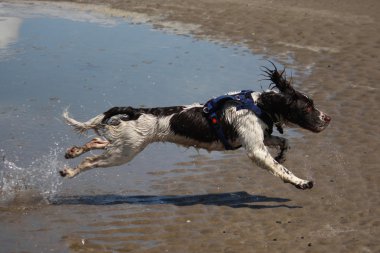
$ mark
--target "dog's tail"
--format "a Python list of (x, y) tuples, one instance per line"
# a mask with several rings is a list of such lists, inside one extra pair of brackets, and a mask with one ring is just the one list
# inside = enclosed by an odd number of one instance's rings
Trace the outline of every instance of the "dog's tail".
[(103, 125), (102, 123), (103, 117), (104, 119), (104, 114), (102, 114), (98, 115), (91, 119), (85, 122), (80, 122), (74, 119), (69, 116), (68, 109), (65, 109), (62, 115), (68, 125), (72, 126), (75, 130), (76, 131), (82, 134), (91, 129), (94, 129), (96, 133), (97, 131), (97, 129), (101, 127)]

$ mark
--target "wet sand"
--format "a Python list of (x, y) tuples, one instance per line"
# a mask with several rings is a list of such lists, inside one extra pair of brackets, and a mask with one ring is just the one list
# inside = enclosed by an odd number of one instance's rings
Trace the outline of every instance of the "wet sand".
[[(78, 2), (104, 3), (113, 8), (146, 14), (160, 28), (168, 21), (190, 24), (192, 34), (204, 38), (244, 43), (255, 53), (262, 53), (284, 62), (290, 55), (294, 60), (292, 68), (309, 71), (309, 75), (297, 76), (295, 85), (312, 96), (319, 108), (331, 115), (333, 120), (328, 129), (318, 135), (302, 131), (304, 138), (291, 140), (291, 149), (285, 164), (297, 175), (315, 180), (315, 187), (309, 191), (300, 191), (252, 165), (241, 151), (219, 160), (195, 159), (193, 165), (203, 173), (187, 174), (179, 169), (175, 182), (164, 174), (151, 186), (157, 193), (145, 202), (139, 197), (117, 193), (113, 196), (86, 197), (82, 194), (53, 202), (52, 206), (31, 210), (36, 215), (47, 213), (46, 224), (36, 226), (48, 230), (54, 222), (66, 227), (71, 233), (61, 237), (62, 243), (74, 252), (107, 251), (134, 252), (380, 252), (379, 157), (377, 153), (380, 148), (380, 135), (378, 129), (380, 97), (378, 81), (380, 77), (379, 65), (380, 51), (379, 16), (380, 4), (377, 0), (363, 1), (298, 1), (294, 0), (278, 1), (219, 0), (209, 1), (170, 0), (165, 2), (150, 0), (114, 1), (82, 1)], [(48, 212), (57, 205), (73, 208), (73, 215)], [(22, 222), (8, 228), (16, 231), (18, 226), (31, 225), (33, 221), (23, 218)], [(87, 220), (87, 227), (75, 227), (76, 222)], [(30, 211), (19, 209), (20, 216)], [(10, 238), (9, 243), (16, 242), (16, 238)]]

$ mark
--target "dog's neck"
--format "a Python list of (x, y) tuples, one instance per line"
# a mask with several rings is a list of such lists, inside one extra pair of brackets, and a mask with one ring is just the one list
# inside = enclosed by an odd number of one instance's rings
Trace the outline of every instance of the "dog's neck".
[(283, 125), (287, 122), (286, 117), (286, 101), (283, 95), (279, 93), (272, 91), (267, 91), (269, 92), (264, 92), (260, 94), (257, 101), (257, 105), (266, 113), (267, 113), (280, 133), (283, 133), (283, 128), (282, 130)]

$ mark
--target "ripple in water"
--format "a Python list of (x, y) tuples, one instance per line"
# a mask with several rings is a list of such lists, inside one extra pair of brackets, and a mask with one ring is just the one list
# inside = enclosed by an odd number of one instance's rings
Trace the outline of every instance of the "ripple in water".
[(26, 199), (29, 201), (42, 200), (47, 200), (52, 197), (58, 192), (59, 188), (62, 184), (62, 181), (57, 171), (64, 166), (64, 162), (59, 160), (59, 155), (63, 152), (62, 148), (51, 148), (49, 153), (31, 162), (30, 165), (23, 167), (19, 166), (14, 162), (8, 160), (4, 154), (2, 154), (3, 159), (0, 172), (0, 203), (5, 204), (9, 204), (14, 201)]

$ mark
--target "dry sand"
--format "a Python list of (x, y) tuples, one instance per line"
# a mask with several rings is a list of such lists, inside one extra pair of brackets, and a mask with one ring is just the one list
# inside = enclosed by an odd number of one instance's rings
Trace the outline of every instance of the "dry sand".
[[(161, 230), (153, 232), (147, 228), (146, 235), (153, 235), (161, 243), (141, 252), (236, 252), (380, 252), (379, 162), (380, 134), (378, 130), (380, 98), (379, 86), (380, 74), (380, 2), (376, 0), (357, 1), (353, 0), (320, 1), (306, 0), (200, 0), (196, 1), (184, 0), (80, 0), (75, 2), (104, 4), (112, 8), (145, 14), (159, 27), (167, 21), (186, 24), (194, 35), (228, 41), (245, 43), (253, 52), (271, 56), (281, 61), (290, 56), (294, 59), (293, 68), (311, 70), (310, 75), (297, 77), (296, 85), (312, 96), (321, 109), (329, 113), (333, 119), (331, 126), (325, 132), (318, 134), (305, 133), (304, 139), (293, 141), (286, 165), (301, 177), (313, 178), (316, 187), (309, 191), (300, 191), (269, 176), (265, 177), (266, 182), (256, 182), (255, 177), (263, 178), (263, 171), (255, 169), (243, 155), (232, 156), (207, 178), (184, 178), (184, 182), (158, 182), (156, 188), (168, 194), (181, 194), (198, 193), (199, 189), (212, 192), (220, 186), (224, 192), (242, 190), (252, 193), (260, 193), (266, 196), (278, 196), (291, 199), (303, 208), (272, 208), (252, 209), (243, 205), (239, 208), (214, 205), (194, 205), (186, 208), (156, 207), (157, 223), (161, 220), (160, 215), (175, 217), (188, 217), (181, 227), (173, 224), (162, 217)], [(124, 251), (136, 249), (125, 241)], [(185, 183), (197, 179), (197, 185)], [(252, 178), (245, 177), (252, 172)]]

